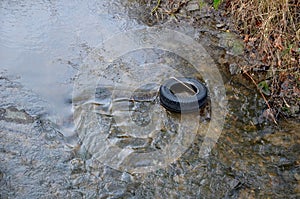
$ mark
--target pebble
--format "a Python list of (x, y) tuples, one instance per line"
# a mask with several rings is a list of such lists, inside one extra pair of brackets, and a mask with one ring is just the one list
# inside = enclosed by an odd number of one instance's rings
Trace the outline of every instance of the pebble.
[(296, 173), (295, 172), (294, 176), (297, 181), (300, 181), (300, 174)]
[(133, 179), (131, 175), (129, 173), (123, 172), (121, 178), (121, 180), (128, 183), (133, 181)]
[(188, 4), (186, 7), (186, 8), (188, 11), (192, 11), (199, 10), (200, 9), (198, 3), (191, 3), (192, 4)]
[(236, 64), (234, 63), (229, 65), (229, 70), (231, 74), (231, 75), (240, 74), (241, 72), (241, 68)]
[(225, 24), (223, 23), (218, 23), (220, 24), (216, 24), (217, 29), (218, 28), (222, 28), (225, 27)]

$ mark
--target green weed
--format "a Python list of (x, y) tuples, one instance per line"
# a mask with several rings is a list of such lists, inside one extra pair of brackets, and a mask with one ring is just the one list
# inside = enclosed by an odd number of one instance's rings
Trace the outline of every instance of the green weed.
[(221, 0), (214, 0), (213, 2), (213, 6), (215, 10), (216, 8), (216, 11), (221, 3)]

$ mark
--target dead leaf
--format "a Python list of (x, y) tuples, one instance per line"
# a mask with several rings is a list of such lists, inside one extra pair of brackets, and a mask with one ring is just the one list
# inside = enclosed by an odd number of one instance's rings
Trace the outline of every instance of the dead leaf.
[(278, 48), (279, 50), (283, 50), (282, 39), (281, 40), (281, 35), (280, 35), (275, 39), (274, 43), (274, 47)]
[(281, 67), (282, 60), (281, 62), (280, 58), (277, 63), (278, 66)]
[(244, 42), (247, 43), (249, 40), (249, 35), (247, 33), (244, 38)]
[(250, 42), (254, 42), (258, 39), (256, 37), (252, 37), (248, 39)]
[(295, 86), (293, 88), (293, 93), (294, 91), (295, 95), (300, 97), (300, 89)]

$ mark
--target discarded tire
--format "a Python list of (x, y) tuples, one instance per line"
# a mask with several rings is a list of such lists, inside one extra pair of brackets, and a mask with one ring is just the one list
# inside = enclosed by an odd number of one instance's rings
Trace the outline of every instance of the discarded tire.
[(195, 79), (191, 78), (187, 78), (181, 77), (183, 78), (172, 78), (168, 80), (162, 85), (161, 84), (159, 94), (161, 105), (168, 110), (173, 112), (184, 113), (194, 112), (198, 111), (206, 103), (207, 97), (207, 89), (204, 84)]

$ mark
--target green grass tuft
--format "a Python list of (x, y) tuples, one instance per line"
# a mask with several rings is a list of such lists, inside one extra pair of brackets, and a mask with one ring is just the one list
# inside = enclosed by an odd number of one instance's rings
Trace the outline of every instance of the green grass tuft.
[(221, 3), (221, 0), (214, 0), (213, 2), (213, 6), (215, 10), (216, 8), (216, 11)]

